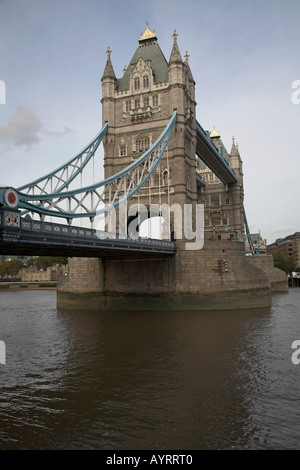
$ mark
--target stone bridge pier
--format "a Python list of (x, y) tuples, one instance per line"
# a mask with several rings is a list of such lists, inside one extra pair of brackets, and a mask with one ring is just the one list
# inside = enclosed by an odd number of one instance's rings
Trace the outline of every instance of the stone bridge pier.
[(261, 308), (270, 306), (272, 292), (288, 290), (286, 274), (273, 267), (272, 258), (267, 256), (255, 257), (246, 257), (243, 242), (207, 241), (201, 250), (185, 250), (178, 247), (176, 255), (168, 256), (142, 256), (114, 258), (69, 258), (69, 273), (59, 279), (57, 294), (57, 308), (68, 309), (131, 310), (199, 310)]

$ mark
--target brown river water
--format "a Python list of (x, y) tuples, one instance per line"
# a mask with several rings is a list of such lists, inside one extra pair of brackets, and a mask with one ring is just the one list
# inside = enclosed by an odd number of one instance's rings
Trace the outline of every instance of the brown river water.
[(6, 351), (5, 363), (0, 365), (0, 449), (98, 449), (103, 450), (250, 449), (300, 449), (300, 365), (292, 362), (292, 343), (300, 338), (300, 288), (293, 288), (287, 293), (273, 295), (272, 308), (255, 310), (209, 311), (121, 311), (102, 312), (98, 311), (57, 311), (55, 291), (0, 291), (0, 341), (4, 343)]

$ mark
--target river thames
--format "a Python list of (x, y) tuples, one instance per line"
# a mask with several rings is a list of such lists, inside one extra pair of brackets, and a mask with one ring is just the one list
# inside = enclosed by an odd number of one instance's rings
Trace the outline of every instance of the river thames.
[(256, 310), (209, 311), (131, 311), (58, 311), (56, 307), (56, 292), (52, 290), (0, 291), (0, 339), (6, 345), (6, 362), (0, 365), (1, 390), (0, 399), (0, 449), (98, 449), (102, 450), (251, 449), (300, 449), (300, 366), (292, 361), (292, 343), (300, 338), (300, 288), (292, 288), (288, 293), (274, 294), (271, 308)]

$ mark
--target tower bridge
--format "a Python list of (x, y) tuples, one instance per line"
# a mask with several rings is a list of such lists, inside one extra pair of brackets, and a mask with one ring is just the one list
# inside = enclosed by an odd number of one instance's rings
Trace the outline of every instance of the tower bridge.
[[(136, 51), (121, 78), (116, 78), (109, 48), (102, 78), (102, 128), (95, 138), (77, 155), (53, 171), (18, 188), (8, 187), (0, 189), (0, 254), (60, 254), (69, 257), (69, 275), (60, 280), (58, 287), (58, 306), (65, 307), (86, 305), (86, 299), (97, 308), (118, 308), (125, 305), (152, 308), (181, 308), (198, 309), (212, 304), (232, 308), (232, 295), (236, 306), (245, 305), (245, 295), (249, 305), (264, 306), (270, 302), (270, 291), (276, 287), (285, 288), (285, 281), (269, 259), (256, 261), (254, 257), (245, 257), (245, 239), (249, 233), (244, 207), (243, 173), (242, 162), (237, 145), (233, 139), (231, 151), (227, 151), (218, 131), (206, 132), (196, 118), (195, 83), (190, 67), (188, 54), (182, 59), (175, 30), (170, 57), (168, 61), (159, 46), (155, 32), (150, 30), (148, 23), (146, 30), (140, 37)], [(105, 180), (82, 186), (82, 177), (89, 167), (93, 167), (100, 144), (104, 147)], [(151, 215), (159, 216), (159, 236), (141, 237), (141, 221)], [(180, 223), (190, 224), (187, 230), (179, 230), (178, 212)], [(190, 208), (189, 217), (185, 217), (186, 208)], [(129, 229), (134, 221), (134, 230)]]

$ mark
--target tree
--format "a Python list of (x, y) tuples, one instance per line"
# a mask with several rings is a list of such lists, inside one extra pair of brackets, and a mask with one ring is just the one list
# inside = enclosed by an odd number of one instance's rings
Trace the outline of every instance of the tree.
[(26, 263), (27, 267), (31, 266), (35, 266), (40, 269), (46, 269), (47, 267), (51, 267), (55, 265), (66, 265), (67, 263), (67, 258), (63, 257), (40, 256), (39, 256), (37, 257), (28, 259)]
[(1, 277), (12, 276), (16, 276), (18, 273), (21, 268), (22, 270), (23, 264), (20, 260), (16, 259), (12, 259), (10, 260), (5, 260), (0, 263), (0, 273)]
[(295, 261), (293, 257), (285, 258), (283, 254), (279, 252), (273, 254), (274, 264), (274, 266), (282, 270), (287, 274), (291, 272), (296, 271), (296, 265)]

